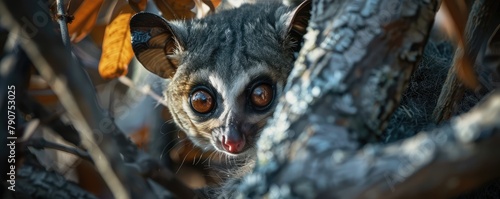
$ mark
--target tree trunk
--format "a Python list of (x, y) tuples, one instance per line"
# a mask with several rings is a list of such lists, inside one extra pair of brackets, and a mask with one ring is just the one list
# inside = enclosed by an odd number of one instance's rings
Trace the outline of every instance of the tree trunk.
[[(499, 176), (500, 154), (493, 152), (500, 149), (499, 135), (483, 143), (476, 143), (479, 137), (497, 132), (500, 124), (499, 93), (494, 94), (486, 104), (459, 119), (430, 132), (425, 132), (403, 141), (387, 145), (375, 144), (386, 125), (387, 120), (398, 104), (404, 89), (425, 45), (434, 16), (439, 6), (439, 1), (338, 1), (320, 0), (313, 3), (313, 11), (305, 44), (289, 80), (284, 96), (281, 100), (270, 126), (264, 131), (260, 140), (257, 164), (253, 172), (244, 178), (238, 188), (242, 193), (235, 193), (242, 197), (317, 198), (421, 198), (425, 196), (450, 197)], [(478, 114), (491, 115), (489, 120), (477, 119)], [(486, 133), (470, 126), (475, 124), (480, 129), (489, 129)], [(465, 164), (473, 160), (478, 164)], [(465, 168), (456, 168), (459, 163)]]
[[(389, 118), (399, 103), (403, 92), (420, 58), (440, 2), (436, 0), (318, 0), (312, 2), (312, 15), (304, 45), (273, 118), (258, 142), (258, 154), (254, 170), (225, 191), (241, 198), (396, 198), (451, 197), (500, 176), (500, 135), (500, 93), (496, 92), (475, 109), (435, 129), (395, 143), (381, 145), (380, 140)], [(58, 95), (79, 135), (82, 143), (115, 196), (119, 198), (156, 198), (151, 179), (181, 198), (192, 198), (198, 196), (176, 180), (171, 173), (138, 149), (118, 130), (106, 111), (97, 104), (94, 89), (77, 62), (66, 49), (50, 23), (36, 28), (37, 34), (21, 38), (21, 45), (36, 67)], [(33, 23), (34, 14), (47, 11), (31, 5), (25, 0), (12, 1), (4, 0), (0, 2), (3, 23), (12, 31), (25, 29), (27, 23)]]

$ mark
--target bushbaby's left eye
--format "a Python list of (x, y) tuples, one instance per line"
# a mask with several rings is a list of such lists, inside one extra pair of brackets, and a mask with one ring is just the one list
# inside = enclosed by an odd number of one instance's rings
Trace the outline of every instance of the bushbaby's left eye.
[(264, 83), (254, 86), (250, 94), (250, 99), (251, 103), (255, 108), (260, 109), (266, 108), (272, 101), (274, 95), (272, 86), (266, 83)]
[(192, 109), (199, 113), (204, 114), (209, 113), (214, 108), (215, 104), (212, 94), (207, 89), (201, 88), (199, 89), (198, 89), (193, 92), (192, 93), (190, 97), (190, 102)]

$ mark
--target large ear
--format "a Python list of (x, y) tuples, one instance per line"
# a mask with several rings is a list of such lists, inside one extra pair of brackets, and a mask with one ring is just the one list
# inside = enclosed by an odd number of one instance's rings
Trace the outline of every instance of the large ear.
[(288, 21), (289, 22), (288, 29), (288, 34), (291, 39), (299, 45), (295, 45), (293, 50), (297, 52), (299, 51), (301, 47), (300, 42), (301, 44), (303, 40), (303, 36), (306, 34), (307, 30), (308, 23), (311, 16), (311, 0), (305, 0), (295, 8), (292, 12)]
[(178, 53), (183, 50), (183, 44), (176, 35), (171, 25), (166, 20), (159, 16), (151, 13), (142, 12), (135, 15), (131, 18), (130, 25), (132, 40), (132, 44), (133, 50), (137, 58), (146, 69), (155, 74), (163, 78), (170, 78), (176, 73), (180, 58)]

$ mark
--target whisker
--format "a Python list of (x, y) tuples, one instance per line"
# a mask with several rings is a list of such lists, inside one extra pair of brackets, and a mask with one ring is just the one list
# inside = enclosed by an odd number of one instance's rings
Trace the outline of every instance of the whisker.
[(171, 143), (172, 145), (172, 142), (177, 141), (179, 142), (175, 144), (177, 144), (180, 143), (188, 138), (181, 138), (183, 139), (179, 138), (175, 138), (173, 139), (165, 145), (166, 147), (170, 145)]
[(230, 162), (229, 166), (234, 165), (235, 165), (235, 162), (233, 157), (229, 155), (228, 154), (229, 164)]
[(211, 159), (215, 153), (214, 151), (209, 157), (208, 162), (208, 167), (210, 167)]
[(194, 149), (193, 147), (185, 156), (182, 161), (180, 165), (175, 173), (177, 174), (183, 165), (187, 157)]
[(178, 132), (180, 131), (177, 129), (172, 129), (172, 130), (165, 133), (164, 131), (163, 133), (163, 130), (166, 124), (167, 125), (169, 124), (167, 123), (172, 123), (174, 122), (169, 122), (174, 120), (171, 120), (167, 121), (166, 121), (161, 125), (160, 130), (161, 128), (160, 133), (165, 136), (171, 133)]
[[(163, 138), (173, 133), (179, 132), (177, 131), (179, 130), (172, 130), (165, 133), (166, 132), (160, 132), (161, 136), (160, 138)], [(179, 137), (178, 135), (177, 137)]]
[(238, 157), (232, 157), (233, 160), (236, 166), (239, 166), (239, 161)]
[(168, 144), (166, 145), (160, 156), (160, 160), (162, 158), (164, 154), (168, 154), (169, 153), (179, 144), (183, 143), (187, 138), (182, 138), (184, 139), (179, 140), (179, 142), (178, 142), (169, 149), (168, 151), (164, 152), (164, 151), (168, 146)]
[(164, 151), (168, 148), (169, 144), (173, 142), (175, 140), (173, 140), (171, 141), (163, 147), (163, 148), (160, 154), (160, 160), (162, 160), (164, 154), (169, 153)]
[(207, 158), (208, 159), (206, 159), (200, 164), (205, 164), (205, 162), (207, 162), (211, 156), (212, 156), (214, 152), (212, 151)]
[[(220, 152), (217, 151), (214, 153), (214, 156), (212, 156), (212, 158), (217, 157), (220, 159), (220, 156), (221, 156)], [(209, 162), (209, 163), (211, 163)], [(211, 165), (209, 164), (209, 165)]]
[[(203, 153), (204, 155), (205, 151), (202, 151), (202, 152), (199, 159), (195, 164), (197, 165), (202, 159), (203, 157)], [(195, 159), (196, 159), (196, 158), (195, 157)]]
[(199, 159), (196, 163), (196, 155), (193, 160), (193, 165), (197, 165), (201, 160), (203, 155), (205, 152), (203, 149), (200, 155)]

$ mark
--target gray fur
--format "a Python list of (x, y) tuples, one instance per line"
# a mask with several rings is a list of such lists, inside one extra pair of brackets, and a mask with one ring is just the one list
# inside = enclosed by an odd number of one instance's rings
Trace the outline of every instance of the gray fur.
[(287, 37), (287, 27), (285, 17), (292, 9), (276, 4), (246, 4), (236, 9), (224, 10), (218, 13), (199, 20), (187, 21), (183, 23), (174, 23), (179, 40), (183, 41), (186, 52), (183, 57), (181, 63), (186, 63), (183, 70), (187, 72), (192, 72), (207, 68), (211, 72), (216, 72), (223, 76), (227, 83), (234, 82), (242, 72), (247, 70), (260, 64), (264, 64), (271, 68), (276, 76), (286, 77), (291, 68), (291, 64), (293, 59), (290, 49), (292, 44)]
[[(235, 9), (223, 10), (217, 14), (198, 20), (172, 23), (172, 27), (183, 50), (179, 52), (180, 64), (166, 93), (169, 103), (173, 104), (171, 111), (175, 120), (187, 133), (193, 142), (202, 148), (211, 149), (215, 148), (220, 151), (224, 151), (219, 145), (217, 138), (224, 134), (233, 119), (245, 125), (259, 126), (255, 129), (260, 131), (273, 109), (269, 110), (265, 113), (254, 113), (245, 109), (246, 101), (246, 91), (255, 78), (263, 76), (270, 77), (277, 86), (278, 93), (280, 92), (292, 67), (293, 55), (291, 50), (292, 42), (287, 36), (288, 27), (286, 23), (287, 15), (292, 9), (276, 4), (259, 4), (253, 5), (247, 4)], [(189, 91), (197, 85), (208, 85), (215, 88), (216, 102), (217, 109), (209, 120), (196, 114), (189, 107), (188, 101)], [(259, 132), (254, 132), (246, 138), (249, 149), (252, 149)], [(254, 117), (254, 121), (245, 120)]]
[[(239, 158), (255, 154), (255, 143), (263, 127), (272, 113), (284, 86), (294, 60), (293, 51), (298, 42), (295, 34), (291, 37), (292, 20), (295, 14), (294, 9), (275, 2), (266, 2), (254, 4), (245, 4), (233, 9), (221, 10), (216, 14), (200, 19), (184, 21), (167, 21), (155, 15), (147, 13), (140, 13), (133, 17), (131, 21), (132, 40), (134, 51), (139, 60), (150, 71), (162, 77), (171, 79), (165, 94), (170, 111), (176, 123), (188, 136), (194, 144), (205, 150), (216, 150), (226, 152), (222, 146), (222, 137), (232, 132), (236, 127), (238, 132), (244, 136), (245, 146), (242, 152), (238, 154)], [(274, 99), (268, 109), (257, 111), (248, 106), (249, 102), (249, 93), (253, 85), (261, 79), (273, 85)], [(215, 110), (207, 115), (200, 114), (192, 109), (189, 100), (191, 92), (199, 86), (206, 86), (213, 92), (216, 105)], [(227, 155), (236, 155), (231, 153)]]

